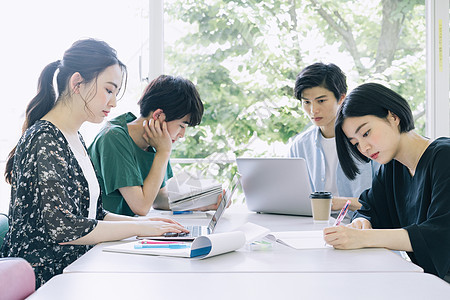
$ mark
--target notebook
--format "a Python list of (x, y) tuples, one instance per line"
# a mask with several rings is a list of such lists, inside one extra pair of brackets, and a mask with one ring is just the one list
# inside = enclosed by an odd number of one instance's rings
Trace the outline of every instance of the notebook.
[(222, 184), (213, 179), (207, 178), (202, 178), (189, 173), (182, 171), (167, 181), (167, 189), (169, 201), (169, 206), (172, 211), (179, 211), (192, 210), (200, 207), (204, 207), (213, 204), (217, 203), (217, 198), (222, 192)]
[(216, 227), (218, 222), (226, 208), (232, 199), (232, 197), (239, 183), (239, 179), (237, 175), (235, 175), (232, 180), (230, 186), (226, 190), (222, 200), (219, 206), (212, 217), (207, 227), (198, 225), (185, 227), (190, 231), (188, 234), (184, 233), (167, 233), (162, 236), (146, 237), (138, 237), (138, 239), (166, 240), (192, 241), (197, 237), (207, 235), (214, 233)]
[(304, 159), (300, 158), (236, 158), (238, 170), (242, 177), (241, 181), (248, 209), (255, 212), (293, 215), (312, 216), (311, 206), (309, 196), (311, 192), (311, 186), (306, 163)]
[[(232, 231), (213, 234), (197, 237), (192, 243), (188, 242), (171, 242), (175, 244), (151, 245), (147, 244), (148, 241), (137, 241), (125, 243), (121, 243), (110, 246), (104, 247), (102, 251), (148, 255), (159, 255), (179, 257), (202, 259), (236, 250), (245, 245), (246, 241), (246, 236), (245, 232), (239, 231)], [(165, 240), (160, 243), (167, 243)], [(154, 243), (158, 241), (153, 241)]]

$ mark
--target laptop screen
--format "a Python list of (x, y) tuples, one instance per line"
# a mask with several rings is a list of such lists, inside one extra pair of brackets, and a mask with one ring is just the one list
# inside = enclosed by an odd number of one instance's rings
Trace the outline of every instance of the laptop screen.
[(306, 161), (302, 158), (249, 158), (240, 157), (236, 158), (238, 171), (242, 176), (241, 181), (247, 207), (251, 211), (257, 212), (308, 216), (312, 216), (311, 203), (309, 197), (311, 190), (310, 180)]
[(209, 233), (213, 233), (216, 226), (218, 220), (221, 216), (232, 199), (232, 195), (233, 195), (239, 183), (239, 180), (238, 175), (234, 175), (234, 176), (229, 186), (226, 190), (221, 202), (220, 203), (211, 220), (208, 226), (208, 231)]

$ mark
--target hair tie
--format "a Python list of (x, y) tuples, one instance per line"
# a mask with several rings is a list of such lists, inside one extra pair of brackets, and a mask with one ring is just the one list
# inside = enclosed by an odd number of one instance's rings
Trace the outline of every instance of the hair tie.
[(54, 73), (52, 82), (53, 88), (55, 92), (56, 98), (55, 100), (57, 100), (59, 96), (58, 86), (57, 81), (57, 77), (60, 71), (60, 69), (59, 69), (61, 65), (60, 60), (57, 68)]

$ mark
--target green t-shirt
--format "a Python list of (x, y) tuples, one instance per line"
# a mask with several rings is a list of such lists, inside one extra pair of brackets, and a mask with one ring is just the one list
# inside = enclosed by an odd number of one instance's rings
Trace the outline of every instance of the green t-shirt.
[[(142, 186), (145, 179), (148, 175), (154, 159), (155, 151), (151, 146), (148, 151), (144, 151), (136, 145), (130, 136), (128, 130), (127, 123), (131, 122), (137, 118), (131, 113), (125, 113), (107, 122), (89, 147), (88, 151), (96, 171), (101, 188), (103, 205), (104, 209), (114, 213), (131, 216), (135, 215), (119, 192), (118, 188), (129, 186)], [(172, 169), (169, 161), (164, 179), (161, 187), (165, 186), (167, 180), (173, 176)]]

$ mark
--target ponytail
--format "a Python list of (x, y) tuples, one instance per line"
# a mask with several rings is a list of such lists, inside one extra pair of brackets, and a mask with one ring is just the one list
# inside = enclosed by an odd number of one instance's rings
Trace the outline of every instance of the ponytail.
[(55, 90), (53, 86), (53, 80), (54, 74), (60, 64), (60, 60), (54, 62), (47, 65), (42, 72), (39, 78), (38, 83), (38, 91), (36, 96), (31, 100), (26, 109), (26, 118), (22, 130), (22, 134), (38, 120), (44, 116), (52, 109), (55, 104), (56, 100), (56, 95)]
[[(67, 92), (67, 86), (70, 78), (75, 72), (79, 72), (83, 78), (84, 82), (88, 83), (96, 79), (98, 75), (108, 67), (117, 64), (119, 65), (126, 79), (126, 66), (117, 58), (117, 54), (115, 50), (109, 46), (106, 42), (94, 39), (84, 39), (75, 42), (64, 54), (63, 59), (54, 62), (47, 65), (42, 72), (39, 78), (38, 83), (37, 95), (31, 100), (26, 109), (26, 117), (22, 129), (22, 134), (50, 111), (62, 94)], [(16, 147), (9, 153), (4, 175), (6, 182), (11, 183), (13, 164)], [(54, 82), (55, 72), (58, 73)], [(57, 87), (53, 86), (56, 81)]]
[[(61, 62), (58, 60), (47, 65), (43, 70), (38, 80), (37, 94), (29, 103), (26, 109), (26, 117), (22, 129), (22, 134), (38, 120), (39, 120), (51, 110), (55, 104), (56, 100), (56, 93), (53, 86), (53, 80), (54, 74)], [(7, 183), (11, 184), (11, 176), (14, 157), (16, 146), (8, 155), (5, 172), (5, 179)]]

